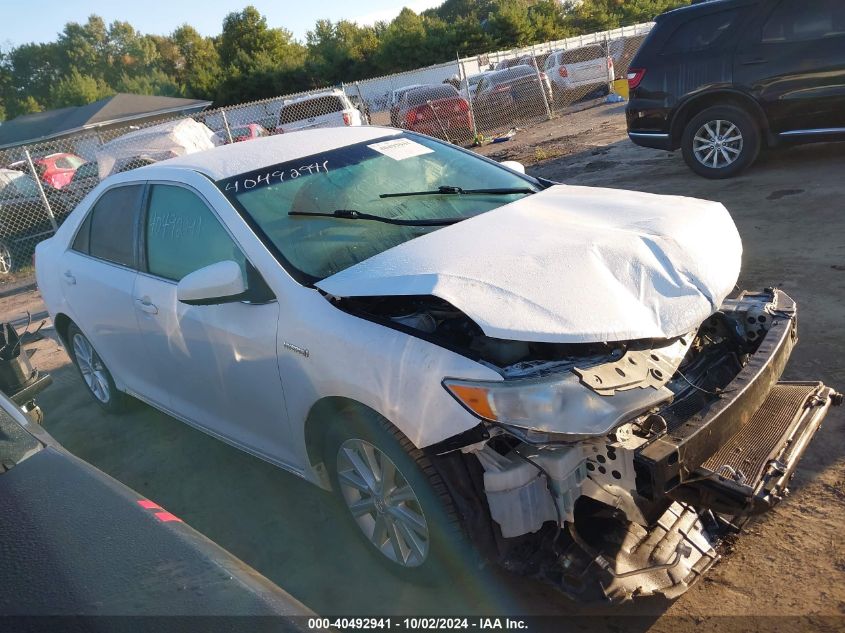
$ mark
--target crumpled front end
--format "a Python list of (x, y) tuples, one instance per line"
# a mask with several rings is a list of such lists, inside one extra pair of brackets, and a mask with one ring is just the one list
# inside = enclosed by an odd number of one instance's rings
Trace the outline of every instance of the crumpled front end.
[[(476, 430), (430, 448), (467, 513), (472, 512), (473, 492), (492, 521), (492, 539), (478, 522), (468, 524), (475, 540), (487, 543), (487, 553), (512, 570), (545, 578), (575, 598), (620, 601), (643, 595), (679, 596), (719, 559), (720, 545), (727, 534), (738, 531), (751, 516), (768, 510), (788, 494), (788, 485), (797, 465), (831, 405), (840, 404), (843, 397), (819, 382), (778, 382), (798, 335), (795, 302), (777, 289), (728, 300), (695, 331), (669, 341), (634, 342), (596, 354), (533, 363), (525, 360), (501, 367), (504, 383), (487, 385), (447, 379), (443, 385), (482, 422)], [(474, 491), (454, 480), (456, 459), (474, 476)]]

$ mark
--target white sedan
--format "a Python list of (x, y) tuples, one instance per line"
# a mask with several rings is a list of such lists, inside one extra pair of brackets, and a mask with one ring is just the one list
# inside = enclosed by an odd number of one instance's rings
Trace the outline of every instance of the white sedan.
[[(777, 290), (724, 301), (737, 280), (742, 248), (732, 220), (720, 203), (560, 185), (526, 176), (518, 164), (503, 165), (435, 139), (389, 128), (353, 127), (298, 132), (220, 147), (111, 176), (86, 197), (52, 237), (37, 246), (37, 281), (56, 328), (96, 402), (115, 413), (132, 396), (337, 494), (372, 550), (404, 574), (422, 575), (468, 540), (487, 557), (551, 579), (568, 592), (567, 573), (614, 600), (651, 592), (677, 596), (714, 561), (724, 527), (713, 515), (747, 516), (778, 497), (785, 480), (762, 475), (765, 467), (735, 450), (756, 445), (754, 410), (795, 405), (801, 429), (761, 435), (780, 456), (786, 478), (836, 394), (817, 384), (774, 395), (793, 337), (794, 303)], [(753, 434), (735, 448), (730, 442), (740, 428)]]

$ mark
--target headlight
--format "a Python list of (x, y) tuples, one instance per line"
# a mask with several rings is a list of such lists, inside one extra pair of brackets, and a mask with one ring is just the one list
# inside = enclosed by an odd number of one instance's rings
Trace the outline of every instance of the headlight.
[(605, 435), (620, 424), (641, 414), (672, 397), (672, 392), (665, 387), (646, 387), (617, 392), (612, 396), (600, 395), (581, 384), (576, 375), (565, 373), (539, 378), (506, 380), (494, 382), (472, 381), (448, 378), (443, 381), (443, 385), (455, 399), (476, 416), (486, 421), (507, 427), (526, 441), (536, 443), (560, 441), (576, 441), (587, 438)]

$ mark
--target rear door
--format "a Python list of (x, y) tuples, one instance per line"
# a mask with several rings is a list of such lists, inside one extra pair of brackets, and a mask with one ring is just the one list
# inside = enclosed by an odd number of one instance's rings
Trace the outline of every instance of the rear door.
[(105, 191), (96, 202), (81, 225), (70, 248), (61, 255), (59, 272), (65, 297), (74, 321), (91, 342), (117, 382), (137, 394), (144, 395), (148, 390), (142, 378), (144, 371), (144, 342), (140, 339), (135, 315), (136, 309), (132, 293), (136, 277), (138, 217), (144, 188), (143, 184), (127, 184), (113, 187)]
[(769, 10), (762, 12), (755, 23), (750, 36), (739, 44), (735, 61), (735, 78), (737, 82), (749, 86), (766, 111), (772, 132), (788, 136), (808, 134), (845, 127), (845, 3), (840, 0), (782, 0), (769, 4)]
[(143, 260), (134, 289), (137, 321), (149, 362), (148, 382), (156, 384), (155, 399), (182, 419), (274, 461), (292, 465), (296, 459), (292, 447), (276, 352), (279, 305), (271, 296), (263, 303), (232, 302), (215, 305), (192, 306), (176, 300), (177, 283), (186, 275), (218, 261), (232, 260), (241, 265), (246, 280), (252, 285), (261, 280), (250, 267), (244, 254), (204, 197), (191, 188), (173, 183), (151, 183), (143, 221)]

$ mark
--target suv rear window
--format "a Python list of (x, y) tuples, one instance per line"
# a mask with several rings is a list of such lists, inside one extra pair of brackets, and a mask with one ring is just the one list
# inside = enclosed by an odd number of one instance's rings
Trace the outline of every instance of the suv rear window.
[(570, 64), (603, 58), (607, 56), (601, 46), (589, 46), (587, 47), (567, 50), (562, 53), (562, 64)]
[(732, 32), (740, 13), (738, 9), (734, 9), (708, 14), (700, 17), (694, 18), (678, 27), (663, 47), (662, 54), (673, 54), (685, 52), (702, 50), (712, 46)]
[(282, 109), (280, 116), (280, 123), (284, 124), (343, 111), (345, 109), (345, 105), (339, 97), (333, 96), (324, 96), (285, 105)]

